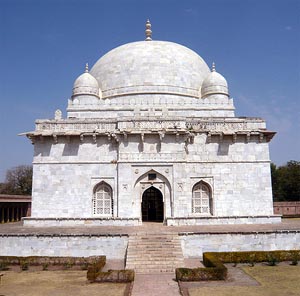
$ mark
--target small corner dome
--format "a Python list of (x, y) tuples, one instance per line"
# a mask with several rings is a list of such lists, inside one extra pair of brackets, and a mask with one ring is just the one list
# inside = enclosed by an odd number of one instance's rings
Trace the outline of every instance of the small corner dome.
[(88, 65), (86, 65), (86, 68), (85, 73), (81, 74), (75, 81), (73, 87), (72, 97), (80, 95), (90, 95), (95, 96), (99, 98), (99, 86), (98, 82), (95, 77), (90, 74), (88, 70)]
[(201, 97), (204, 98), (209, 96), (212, 95), (218, 94), (225, 95), (229, 97), (228, 85), (226, 80), (222, 75), (217, 72), (216, 73), (214, 62), (213, 65), (212, 70), (204, 80), (201, 87)]

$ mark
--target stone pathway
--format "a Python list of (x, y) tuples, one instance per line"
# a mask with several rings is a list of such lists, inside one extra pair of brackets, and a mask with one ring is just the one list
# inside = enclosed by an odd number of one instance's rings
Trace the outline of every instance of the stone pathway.
[(177, 283), (175, 280), (175, 273), (162, 273), (160, 274), (136, 274), (132, 292), (131, 296), (180, 296), (179, 288)]

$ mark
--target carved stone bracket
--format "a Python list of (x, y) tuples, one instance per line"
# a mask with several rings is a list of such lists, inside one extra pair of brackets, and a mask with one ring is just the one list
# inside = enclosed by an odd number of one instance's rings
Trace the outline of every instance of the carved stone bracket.
[(114, 132), (112, 135), (112, 138), (116, 141), (114, 142), (119, 143), (120, 139), (119, 140), (118, 134), (117, 136)]
[(211, 143), (211, 133), (208, 133), (207, 136), (207, 143)]
[(127, 141), (128, 139), (128, 134), (125, 132), (123, 132), (124, 141)]
[(161, 141), (162, 143), (163, 137), (164, 139), (165, 133), (163, 132), (159, 132), (160, 143)]
[(251, 134), (248, 132), (246, 135), (246, 143), (249, 143)]
[(233, 143), (236, 143), (237, 139), (237, 134), (235, 132), (233, 135), (233, 140), (232, 138)]
[(26, 136), (29, 138), (32, 144), (35, 144), (35, 137), (30, 135)]
[(92, 138), (93, 136), (93, 142), (96, 143), (97, 143), (97, 134), (95, 133), (94, 132)]
[(223, 142), (224, 135), (221, 131), (221, 133), (219, 133), (220, 142)]

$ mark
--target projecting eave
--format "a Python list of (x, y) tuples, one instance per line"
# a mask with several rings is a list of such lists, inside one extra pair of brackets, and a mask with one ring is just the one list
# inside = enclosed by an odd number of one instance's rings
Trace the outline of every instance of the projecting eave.
[(264, 134), (264, 135), (269, 143), (270, 140), (271, 141), (274, 136), (275, 136), (276, 132), (264, 129), (259, 131), (263, 134)]

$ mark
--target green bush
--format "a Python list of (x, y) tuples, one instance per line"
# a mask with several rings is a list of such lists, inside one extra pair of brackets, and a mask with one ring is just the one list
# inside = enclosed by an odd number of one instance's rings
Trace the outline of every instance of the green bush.
[(287, 251), (283, 250), (278, 250), (280, 251), (256, 251), (234, 252), (217, 252), (203, 253), (206, 254), (215, 254), (221, 262), (226, 263), (247, 263), (251, 262), (255, 263), (264, 262), (268, 262), (271, 255), (272, 256), (279, 262), (284, 261), (290, 261), (296, 256), (300, 256), (300, 250), (291, 250)]
[(293, 253), (292, 256), (291, 261), (291, 265), (295, 265), (294, 266), (298, 265), (298, 261), (300, 260), (300, 254), (298, 253)]
[(222, 263), (234, 263), (236, 267), (237, 263), (249, 263), (252, 267), (255, 263), (264, 262), (269, 262), (270, 265), (276, 265), (277, 262), (283, 261), (287, 261), (298, 262), (300, 255), (300, 250), (294, 250), (290, 251), (259, 251), (237, 252), (207, 252), (203, 254), (203, 263), (205, 266), (205, 268), (196, 268), (192, 269), (188, 268), (176, 268), (176, 279), (183, 281), (193, 281), (216, 280), (222, 280), (226, 279), (227, 275), (227, 267)]
[(176, 271), (176, 279), (182, 281), (195, 281), (218, 280), (222, 280), (226, 279), (227, 275), (227, 269), (215, 254), (219, 254), (217, 253), (204, 253), (203, 256), (203, 264), (207, 267), (203, 268), (193, 268), (195, 269), (187, 268), (177, 268)]
[(89, 266), (88, 262), (85, 261), (85, 262), (81, 264), (81, 270), (88, 270), (88, 266)]
[(98, 272), (96, 278), (95, 277), (95, 282), (130, 282), (134, 281), (134, 279), (135, 275), (134, 270), (109, 270), (106, 272)]
[(29, 262), (27, 260), (24, 260), (20, 261), (20, 267), (22, 271), (28, 270), (29, 268)]
[(4, 261), (0, 261), (0, 271), (2, 271), (9, 270), (8, 265), (8, 263)]
[(101, 258), (105, 260), (105, 256), (79, 257), (58, 257), (36, 256), (21, 257), (15, 256), (0, 256), (0, 270), (3, 265), (7, 266), (11, 265), (20, 266), (21, 270), (26, 270), (26, 265), (35, 266), (41, 266), (44, 271), (50, 266), (56, 266), (67, 269), (76, 266), (82, 267), (83, 265), (87, 270), (88, 265), (93, 263)]
[(97, 258), (96, 258), (93, 263), (89, 266), (88, 267), (87, 275), (87, 279), (92, 282), (94, 282), (96, 278), (98, 273), (101, 272), (102, 268), (105, 266), (106, 262), (106, 258), (105, 256), (101, 256)]

